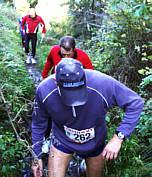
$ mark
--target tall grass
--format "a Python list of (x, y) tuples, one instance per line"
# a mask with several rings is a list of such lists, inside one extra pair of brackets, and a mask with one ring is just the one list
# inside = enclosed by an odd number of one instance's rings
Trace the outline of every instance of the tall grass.
[(0, 3), (0, 7), (1, 11), (0, 16), (0, 115), (1, 119), (0, 132), (0, 152), (1, 156), (0, 171), (0, 176), (7, 177), (13, 177), (17, 175), (21, 175), (21, 171), (25, 166), (23, 159), (27, 153), (25, 148), (23, 147), (22, 142), (18, 140), (12, 126), (11, 120), (14, 126), (14, 127), (18, 133), (18, 135), (22, 136), (25, 130), (21, 128), (22, 123), (24, 122), (23, 117), (26, 114), (30, 114), (32, 108), (32, 104), (35, 93), (35, 89), (33, 86), (33, 81), (29, 79), (29, 77), (25, 67), (24, 51), (21, 47), (21, 40), (20, 35), (16, 33), (17, 21), (18, 17), (15, 10), (11, 7), (7, 7), (5, 3)]

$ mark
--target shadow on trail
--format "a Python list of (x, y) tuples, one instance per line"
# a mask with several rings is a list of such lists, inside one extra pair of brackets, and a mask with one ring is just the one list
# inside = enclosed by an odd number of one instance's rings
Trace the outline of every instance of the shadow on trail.
[[(82, 160), (84, 160), (80, 157), (76, 155), (73, 155), (73, 157), (69, 164), (69, 166), (66, 173), (66, 177), (86, 177), (86, 176), (83, 171), (82, 167), (83, 165)], [(26, 64), (27, 73), (29, 74), (29, 78), (33, 80), (35, 88), (37, 88), (42, 79), (41, 72), (39, 72), (37, 66), (37, 62), (36, 64)], [(33, 176), (30, 165), (31, 165), (32, 159), (30, 153), (24, 158), (23, 162), (24, 160), (23, 164), (24, 163), (28, 165), (22, 170), (22, 177), (33, 177)], [(43, 159), (44, 173), (43, 177), (47, 177), (48, 176), (47, 173), (48, 154), (49, 153), (43, 153), (42, 156)], [(30, 119), (30, 123), (28, 123), (28, 127), (31, 122), (32, 118), (30, 116), (29, 121)], [(36, 56), (36, 63), (38, 60), (38, 58)], [(31, 128), (27, 127), (25, 128), (29, 128), (29, 129)]]

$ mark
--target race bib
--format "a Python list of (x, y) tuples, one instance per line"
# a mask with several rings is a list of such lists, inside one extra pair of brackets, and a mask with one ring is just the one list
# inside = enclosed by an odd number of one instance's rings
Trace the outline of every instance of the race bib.
[(95, 136), (95, 132), (94, 128), (87, 129), (79, 131), (79, 130), (74, 129), (64, 126), (64, 128), (66, 135), (67, 136), (73, 141), (77, 143), (84, 143), (94, 138)]

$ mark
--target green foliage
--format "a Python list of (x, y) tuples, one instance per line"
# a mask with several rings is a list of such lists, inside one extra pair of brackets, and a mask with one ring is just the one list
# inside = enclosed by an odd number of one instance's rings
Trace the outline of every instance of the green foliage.
[(13, 5), (13, 0), (3, 0), (4, 2), (10, 5)]
[(143, 111), (140, 117), (140, 120), (136, 128), (137, 128), (137, 129), (140, 135), (141, 133), (142, 135), (142, 141), (146, 141), (145, 142), (150, 144), (151, 139), (149, 138), (151, 138), (152, 126), (152, 101), (150, 98), (147, 102), (146, 100), (143, 110)]
[[(109, 161), (105, 163), (105, 170), (104, 172), (105, 176), (111, 177), (115, 176), (142, 177), (148, 176), (151, 174), (152, 170), (151, 171), (152, 165), (152, 155), (151, 157), (152, 151), (151, 135), (152, 131), (152, 118), (151, 120), (152, 114), (151, 110), (152, 108), (152, 101), (148, 101), (145, 105), (144, 109), (141, 116), (138, 124), (135, 130), (129, 139), (127, 138), (124, 143), (123, 143), (117, 159), (114, 161)], [(116, 129), (119, 125), (123, 118), (124, 113), (123, 112), (120, 108), (115, 108), (113, 109), (108, 111), (108, 113), (106, 119), (107, 124), (108, 128), (108, 138), (107, 142), (111, 139)]]
[(152, 68), (147, 67), (144, 69), (143, 69), (137, 71), (145, 77), (142, 79), (142, 81), (139, 86), (140, 91), (143, 96), (147, 98), (147, 96), (148, 98), (150, 94), (151, 95), (152, 88), (151, 90), (152, 86)]
[[(25, 157), (26, 153), (27, 152), (23, 151), (23, 147), (21, 143), (18, 141), (17, 140), (15, 136), (14, 137), (14, 132), (10, 131), (12, 130), (7, 127), (11, 125), (6, 121), (5, 120), (4, 124), (1, 124), (0, 131), (0, 150), (1, 158), (0, 169), (0, 173), (2, 176), (9, 177), (14, 176), (18, 174), (19, 176), (21, 173), (21, 171), (24, 167), (25, 169), (25, 164), (22, 159)], [(5, 131), (5, 135), (4, 133)]]
[[(14, 19), (10, 19), (9, 16), (10, 15), (8, 12), (8, 17), (6, 13), (9, 10), (4, 6), (1, 11), (0, 20), (1, 25), (0, 29), (0, 33), (4, 35), (0, 38), (0, 49), (1, 47), (0, 56), (0, 80), (1, 90), (4, 91), (6, 99), (11, 102), (14, 106), (15, 108), (15, 104), (19, 104), (20, 97), (27, 96), (26, 99), (31, 98), (28, 96), (33, 94), (33, 89), (31, 89), (31, 84), (32, 86), (33, 81), (29, 79), (24, 63), (24, 58), (22, 55), (24, 52), (21, 47), (20, 44), (21, 44), (21, 40), (19, 35), (16, 35), (16, 30), (15, 26), (16, 24), (16, 20), (12, 21)], [(17, 18), (15, 15), (15, 10), (14, 13), (13, 18)]]
[(38, 0), (27, 0), (30, 5), (30, 8), (36, 8), (34, 7), (38, 4)]
[(50, 24), (50, 30), (48, 32), (50, 37), (51, 36), (53, 39), (58, 40), (55, 42), (59, 42), (58, 41), (61, 37), (68, 35), (71, 35), (72, 31), (72, 29), (69, 23), (67, 23), (69, 19), (68, 16), (67, 18), (61, 21), (62, 22), (58, 22), (52, 21)]
[(137, 171), (138, 168), (144, 167), (144, 164), (141, 159), (141, 155), (137, 156), (137, 152), (139, 151), (140, 147), (138, 143), (137, 144), (138, 139), (137, 139), (136, 135), (132, 135), (130, 139), (128, 139), (124, 142), (120, 151), (118, 157), (115, 161), (110, 161), (106, 162), (105, 167), (105, 176), (112, 177), (117, 175), (118, 176), (129, 176), (127, 177), (134, 176), (140, 176), (138, 172)]
[(140, 150), (141, 158), (144, 163), (144, 167), (140, 168), (139, 169), (139, 173), (143, 175), (144, 176), (152, 176), (152, 135), (151, 137), (152, 133), (152, 100), (150, 99), (146, 101), (145, 100), (145, 105), (142, 113), (138, 124), (136, 128), (136, 129), (138, 132), (138, 136), (140, 140), (140, 145), (143, 147)]
[(40, 45), (37, 50), (37, 54), (39, 55), (38, 66), (38, 67), (40, 71), (41, 73), (43, 69), (47, 59), (47, 57), (49, 53), (49, 51), (50, 51), (52, 46)]
[(105, 7), (104, 5), (104, 11), (106, 15), (103, 15), (103, 19), (100, 28), (94, 28), (94, 33), (91, 39), (87, 41), (88, 48), (88, 52), (91, 56), (93, 58), (93, 62), (96, 69), (109, 74), (115, 77), (121, 81), (127, 84), (132, 89), (136, 90), (136, 85), (140, 84), (142, 77), (137, 71), (144, 67), (148, 67), (151, 61), (151, 36), (151, 24), (152, 26), (151, 17), (151, 2), (145, 2), (145, 4), (142, 0), (137, 2), (133, 1), (132, 3), (125, 1), (109, 1)]
[(1, 121), (0, 132), (0, 151), (1, 157), (0, 172), (1, 176), (8, 177), (12, 177), (16, 175), (20, 176), (21, 170), (25, 167), (25, 163), (23, 161), (26, 153), (24, 148), (20, 141), (16, 137), (15, 132), (13, 132), (13, 128), (10, 123), (10, 118), (11, 120), (19, 135), (21, 130), (22, 132), (21, 125), (22, 124), (21, 117), (26, 113), (31, 113), (32, 107), (32, 101), (35, 95), (35, 91), (32, 80), (30, 80), (24, 64), (24, 58), (25, 58), (23, 49), (21, 47), (21, 37), (16, 32), (16, 26), (17, 20), (16, 11), (2, 3), (0, 3), (1, 12), (0, 15), (0, 75), (0, 103), (1, 107), (0, 112)]
[(103, 2), (99, 1), (95, 1), (77, 0), (78, 1), (73, 0), (69, 0), (69, 13), (70, 19), (69, 23), (73, 24), (72, 25), (72, 35), (78, 38), (85, 40), (89, 38), (92, 36), (94, 27), (99, 27), (102, 20), (102, 16), (101, 15), (103, 11), (102, 8), (104, 4)]

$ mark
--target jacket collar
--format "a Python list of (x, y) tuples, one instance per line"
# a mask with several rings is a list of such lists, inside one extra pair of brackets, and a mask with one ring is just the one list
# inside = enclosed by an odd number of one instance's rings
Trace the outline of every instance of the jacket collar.
[(35, 19), (37, 18), (37, 15), (33, 18), (29, 15), (29, 18)]

